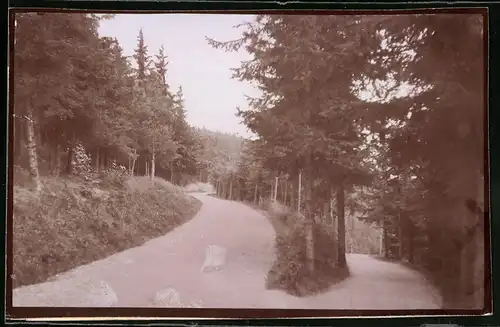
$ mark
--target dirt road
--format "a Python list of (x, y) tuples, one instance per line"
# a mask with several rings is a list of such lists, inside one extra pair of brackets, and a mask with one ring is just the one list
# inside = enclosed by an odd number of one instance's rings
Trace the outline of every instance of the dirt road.
[[(265, 290), (265, 277), (274, 259), (273, 244), (273, 229), (265, 217), (252, 209), (240, 203), (222, 200), (203, 194), (193, 194), (204, 203), (196, 217), (168, 234), (150, 241), (139, 247), (130, 249), (65, 273), (50, 282), (18, 288), (14, 290), (13, 306), (87, 306), (146, 307), (161, 306), (157, 298), (159, 293), (168, 293), (167, 289), (173, 289), (178, 293), (179, 299), (171, 298), (172, 306), (193, 306), (215, 308), (277, 308), (318, 309), (436, 309), (440, 307), (440, 298), (437, 291), (430, 286), (420, 274), (398, 264), (380, 261), (365, 255), (348, 255), (347, 259), (352, 276), (323, 294), (311, 297), (297, 298), (278, 291)], [(225, 262), (221, 270), (209, 272), (201, 271), (208, 245), (216, 245), (227, 250)]]

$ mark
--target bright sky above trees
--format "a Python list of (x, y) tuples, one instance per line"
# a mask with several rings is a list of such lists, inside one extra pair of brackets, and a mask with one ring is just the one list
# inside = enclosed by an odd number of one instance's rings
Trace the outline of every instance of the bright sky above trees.
[(119, 14), (114, 19), (101, 22), (100, 34), (117, 38), (126, 55), (132, 55), (133, 50), (136, 46), (139, 29), (143, 29), (145, 39), (150, 55), (156, 54), (159, 48), (163, 44), (170, 63), (167, 74), (167, 80), (175, 89), (182, 84), (186, 100), (187, 118), (190, 124), (197, 126), (225, 132), (237, 133), (244, 137), (250, 135), (246, 128), (235, 115), (237, 106), (246, 107), (245, 94), (256, 96), (258, 91), (250, 85), (231, 79), (231, 68), (239, 66), (240, 61), (250, 59), (249, 54), (243, 50), (237, 53), (224, 53), (214, 49), (207, 43), (205, 36), (223, 40), (240, 38), (241, 30), (232, 27), (251, 19), (251, 16), (239, 15), (146, 14)]

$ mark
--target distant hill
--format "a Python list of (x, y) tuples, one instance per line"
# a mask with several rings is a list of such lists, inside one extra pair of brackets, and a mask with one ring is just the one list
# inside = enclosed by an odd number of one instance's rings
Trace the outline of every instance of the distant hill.
[(200, 142), (203, 146), (203, 150), (201, 151), (199, 161), (205, 164), (207, 173), (212, 176), (216, 175), (220, 176), (224, 176), (236, 171), (241, 157), (244, 143), (246, 139), (234, 133), (226, 133), (217, 131), (213, 131), (205, 128), (192, 127), (195, 134), (199, 136)]

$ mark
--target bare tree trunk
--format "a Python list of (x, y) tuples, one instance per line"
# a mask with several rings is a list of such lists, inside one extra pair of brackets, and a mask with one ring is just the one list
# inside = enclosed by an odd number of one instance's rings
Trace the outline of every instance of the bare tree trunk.
[(398, 237), (399, 241), (398, 254), (399, 260), (403, 260), (404, 258), (404, 237), (403, 220), (401, 216), (401, 214), (399, 211), (398, 216)]
[(286, 207), (287, 203), (287, 199), (288, 187), (288, 183), (289, 182), (285, 181), (284, 191), (283, 198), (283, 203)]
[(135, 167), (137, 159), (137, 153), (136, 149), (133, 150), (132, 161), (131, 172), (131, 176), (134, 176)]
[(170, 164), (170, 181), (173, 185), (174, 183), (174, 161), (172, 160)]
[(299, 172), (298, 183), (298, 196), (297, 207), (297, 211), (300, 212), (301, 210), (301, 198), (302, 180), (302, 171)]
[[(334, 194), (334, 189), (332, 185), (330, 188), (330, 192), (329, 209), (330, 223), (332, 230), (332, 236), (335, 241), (336, 245), (338, 241), (338, 224), (335, 224), (335, 217), (334, 213), (335, 211), (334, 202), (334, 198), (337, 194)], [(334, 250), (334, 259), (336, 263), (338, 260), (338, 244), (337, 246)]]
[(346, 218), (348, 220), (349, 224), (349, 241), (348, 239), (349, 247), (349, 253), (353, 253), (354, 249), (353, 235), (354, 231), (354, 223), (355, 223), (353, 214), (351, 215)]
[(60, 145), (58, 141), (55, 148), (55, 165), (54, 170), (55, 168), (54, 174), (55, 176), (59, 176), (61, 167), (61, 161), (60, 154), (61, 156)]
[(345, 245), (346, 241), (345, 236), (345, 193), (344, 188), (342, 184), (340, 184), (337, 191), (337, 196), (336, 200), (337, 208), (337, 214), (338, 218), (337, 222), (338, 238), (339, 243), (338, 246), (338, 250), (337, 263), (338, 267), (344, 268), (347, 266), (346, 261)]
[(255, 184), (254, 195), (254, 204), (257, 204), (257, 198), (258, 186), (258, 182), (257, 180)]
[(278, 198), (278, 177), (277, 175), (274, 179), (274, 187), (273, 196), (273, 200), (275, 203)]
[(329, 216), (330, 220), (329, 223), (333, 226), (331, 227), (335, 227), (334, 224), (335, 220), (334, 213), (335, 209), (334, 208), (334, 189), (332, 185), (330, 188), (329, 211)]
[(232, 200), (233, 183), (233, 176), (231, 173), (229, 188), (229, 200)]
[[(383, 254), (385, 258), (389, 258), (389, 246), (390, 248), (388, 231), (389, 225), (387, 221), (385, 216), (384, 219), (382, 223), (383, 232), (382, 237), (383, 237), (382, 241), (383, 247)], [(380, 141), (383, 147), (384, 146), (386, 145), (386, 132), (383, 127), (379, 134)], [(389, 177), (389, 176), (385, 169), (383, 175), (384, 179), (384, 180), (388, 181)], [(385, 120), (381, 122), (381, 126), (385, 126), (386, 121)]]
[(39, 194), (42, 188), (39, 173), (38, 164), (37, 147), (35, 138), (35, 134), (33, 117), (31, 108), (28, 109), (28, 114), (26, 118), (27, 122), (27, 133), (28, 145), (27, 143), (28, 150), (29, 162), (30, 174), (35, 184), (35, 189), (37, 194)]
[(151, 175), (150, 177), (153, 182), (155, 175), (155, 151), (153, 151), (151, 159)]
[(312, 175), (310, 172), (307, 177), (306, 196), (306, 208), (305, 212), (306, 222), (305, 228), (306, 238), (306, 248), (307, 266), (309, 271), (313, 272), (315, 268), (314, 261), (315, 257), (314, 248), (314, 214), (312, 206)]
[(382, 223), (383, 232), (382, 237), (382, 242), (383, 248), (382, 252), (384, 257), (387, 258), (389, 258), (389, 248), (390, 246), (389, 241), (388, 228), (388, 224), (385, 216), (384, 219)]

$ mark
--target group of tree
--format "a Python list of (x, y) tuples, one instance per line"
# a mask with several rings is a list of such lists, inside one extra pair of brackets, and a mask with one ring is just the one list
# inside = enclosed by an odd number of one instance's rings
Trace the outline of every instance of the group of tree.
[[(337, 264), (345, 267), (345, 213), (347, 209), (365, 221), (380, 227), (383, 232), (382, 252), (387, 259), (403, 260), (426, 269), (442, 289), (446, 307), (482, 307), (484, 292), (484, 171), (485, 161), (484, 46), (482, 18), (476, 15), (434, 14), (436, 15), (363, 16), (345, 15), (257, 15), (254, 20), (242, 25), (245, 29), (240, 39), (224, 42), (208, 39), (211, 46), (228, 51), (247, 50), (253, 57), (234, 69), (234, 78), (258, 85), (262, 96), (250, 99), (248, 109), (239, 111), (240, 117), (257, 138), (246, 142), (235, 176), (241, 199), (257, 203), (261, 197), (277, 200), (301, 212), (306, 219), (311, 233), (314, 225), (326, 220), (335, 220), (338, 239)], [(314, 235), (310, 235), (309, 248), (314, 249)], [(309, 251), (312, 261), (315, 251)]]
[(167, 80), (169, 60), (162, 46), (154, 57), (150, 55), (141, 29), (133, 58), (126, 57), (117, 39), (100, 36), (98, 32), (99, 24), (102, 19), (112, 19), (112, 16), (77, 13), (18, 13), (15, 18), (14, 73), (14, 106), (12, 122), (14, 137), (13, 161), (16, 166), (28, 169), (39, 190), (41, 186), (39, 175), (50, 174), (73, 174), (79, 163), (77, 159), (82, 156), (87, 158), (94, 172), (104, 171), (115, 166), (124, 168), (126, 174), (159, 176), (178, 184), (186, 182), (186, 176), (195, 176), (198, 171), (198, 154), (201, 150), (201, 144), (186, 120), (185, 100), (181, 87), (172, 91)]

